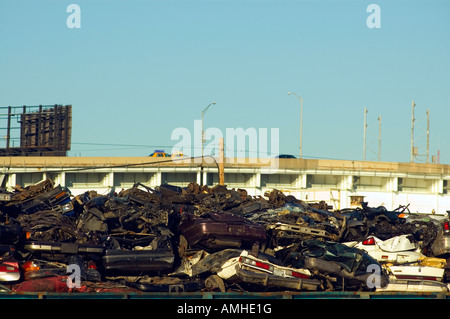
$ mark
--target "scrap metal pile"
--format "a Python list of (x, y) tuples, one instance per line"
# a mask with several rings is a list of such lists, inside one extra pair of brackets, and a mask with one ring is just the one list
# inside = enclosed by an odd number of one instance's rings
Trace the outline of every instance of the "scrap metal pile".
[(103, 194), (91, 191), (73, 197), (69, 190), (48, 179), (34, 185), (16, 188), (11, 192), (3, 191), (0, 206), (0, 282), (2, 290), (10, 292), (170, 292), (215, 291), (226, 292), (317, 291), (429, 291), (448, 292), (446, 252), (437, 243), (448, 230), (448, 223), (439, 219), (408, 213), (406, 206), (390, 211), (383, 207), (370, 207), (364, 202), (361, 207), (341, 210), (334, 210), (324, 202), (306, 203), (275, 189), (263, 196), (251, 196), (243, 189), (229, 189), (225, 186), (206, 187), (193, 183), (184, 188), (171, 185), (161, 185), (154, 189), (139, 183), (130, 188)]

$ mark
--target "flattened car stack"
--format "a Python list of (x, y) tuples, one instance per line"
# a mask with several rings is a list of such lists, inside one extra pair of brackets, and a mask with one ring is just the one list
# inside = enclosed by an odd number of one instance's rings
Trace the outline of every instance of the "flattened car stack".
[[(244, 189), (230, 189), (222, 185), (211, 187), (191, 183), (185, 188), (169, 185), (161, 185), (153, 189), (138, 182), (131, 188), (100, 195), (94, 190), (75, 196), (71, 195), (70, 190), (48, 179), (26, 187), (17, 186), (11, 193), (3, 189), (0, 205), (0, 283), (3, 290), (13, 292), (164, 292), (217, 291), (224, 292), (319, 291), (402, 291), (415, 290), (448, 292), (445, 256), (433, 256), (431, 248), (440, 230), (435, 221), (405, 218), (405, 206), (391, 212), (382, 207), (373, 208), (362, 202), (362, 208), (335, 210), (324, 202), (309, 204), (275, 189), (263, 196), (250, 196)], [(379, 248), (376, 254), (373, 247)], [(398, 256), (412, 257), (402, 259)]]

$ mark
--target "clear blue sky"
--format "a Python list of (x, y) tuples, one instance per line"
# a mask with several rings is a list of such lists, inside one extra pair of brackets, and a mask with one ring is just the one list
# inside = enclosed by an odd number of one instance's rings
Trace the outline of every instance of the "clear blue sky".
[[(0, 106), (52, 104), (73, 104), (72, 148), (69, 156), (146, 156), (159, 147), (168, 150), (177, 142), (170, 139), (172, 131), (181, 126), (193, 131), (194, 120), (200, 120), (202, 110), (213, 101), (217, 102), (205, 115), (205, 128), (215, 127), (225, 132), (226, 128), (280, 128), (280, 153), (299, 155), (300, 102), (286, 92), (291, 91), (303, 97), (303, 157), (363, 160), (364, 106), (367, 110), (366, 160), (376, 160), (378, 151), (378, 116), (382, 116), (381, 161), (410, 162), (411, 104), (415, 99), (416, 141), (420, 154), (426, 151), (426, 109), (430, 110), (430, 156), (440, 152), (440, 163), (450, 164), (450, 1), (351, 0), (347, 1), (255, 0), (69, 0), (1, 0), (0, 7)], [(381, 28), (368, 28), (366, 7), (373, 3), (380, 6)], [(81, 28), (68, 28), (66, 22), (70, 14), (65, 10), (72, 2), (81, 8)]]

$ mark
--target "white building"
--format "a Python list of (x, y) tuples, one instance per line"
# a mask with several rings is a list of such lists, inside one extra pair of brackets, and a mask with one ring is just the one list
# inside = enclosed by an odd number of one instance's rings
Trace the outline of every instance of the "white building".
[[(224, 164), (225, 182), (228, 188), (244, 188), (252, 195), (263, 195), (267, 190), (278, 189), (287, 194), (291, 194), (302, 200), (314, 202), (324, 200), (337, 209), (347, 208), (353, 206), (352, 197), (361, 196), (372, 207), (383, 205), (388, 209), (394, 209), (402, 205), (409, 205), (410, 212), (432, 213), (445, 214), (450, 208), (450, 165), (409, 163), (303, 159), (277, 159), (267, 160), (227, 158)], [(107, 193), (113, 186), (117, 190), (129, 188), (136, 182), (140, 182), (151, 187), (155, 187), (163, 183), (185, 186), (192, 181), (212, 186), (219, 183), (218, 166), (216, 162), (200, 164), (191, 159), (180, 161), (180, 159), (140, 157), (0, 157), (0, 161), (3, 185), (10, 189), (17, 185), (25, 186), (36, 183), (46, 178), (51, 178), (58, 184), (68, 187), (74, 195), (90, 190), (95, 190), (99, 193)]]

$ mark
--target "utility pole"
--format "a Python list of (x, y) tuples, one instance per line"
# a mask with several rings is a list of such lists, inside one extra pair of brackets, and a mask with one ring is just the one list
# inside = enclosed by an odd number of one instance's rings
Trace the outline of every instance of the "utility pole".
[(423, 158), (421, 157), (426, 157), (424, 161), (428, 164), (430, 161), (430, 157), (429, 153), (430, 143), (429, 137), (430, 133), (430, 113), (429, 109), (427, 109), (426, 114), (427, 118), (426, 139), (426, 153), (419, 153), (419, 151), (418, 147), (414, 145), (414, 137), (415, 123), (416, 119), (414, 113), (414, 109), (416, 105), (413, 99), (412, 104), (412, 110), (411, 131), (411, 162), (415, 162), (413, 161), (418, 157)]
[(303, 98), (297, 95), (296, 93), (292, 92), (288, 92), (288, 95), (293, 95), (299, 100), (300, 104), (300, 141), (299, 154), (299, 158), (302, 158), (302, 142), (303, 128), (302, 130), (303, 122)]
[(414, 115), (414, 111), (415, 103), (413, 99), (412, 104), (412, 112), (411, 129), (411, 163), (415, 162), (414, 161), (414, 126), (414, 122), (415, 120)]
[(430, 124), (430, 119), (429, 117), (430, 113), (428, 108), (426, 113), (427, 115), (427, 143), (426, 158), (426, 162), (428, 165), (429, 161), (429, 140)]
[(219, 140), (219, 181), (219, 185), (225, 185), (224, 178), (224, 139), (222, 136)]
[(378, 161), (382, 160), (381, 159), (381, 115), (379, 115), (378, 120), (379, 124), (379, 128), (378, 145)]
[(300, 143), (299, 158), (302, 158), (302, 142), (303, 128), (302, 130), (303, 122), (303, 99), (301, 96), (300, 101), (301, 106), (300, 117)]
[(366, 142), (367, 124), (367, 112), (368, 112), (366, 107), (364, 107), (364, 127), (363, 144), (363, 159), (365, 162), (366, 158)]

